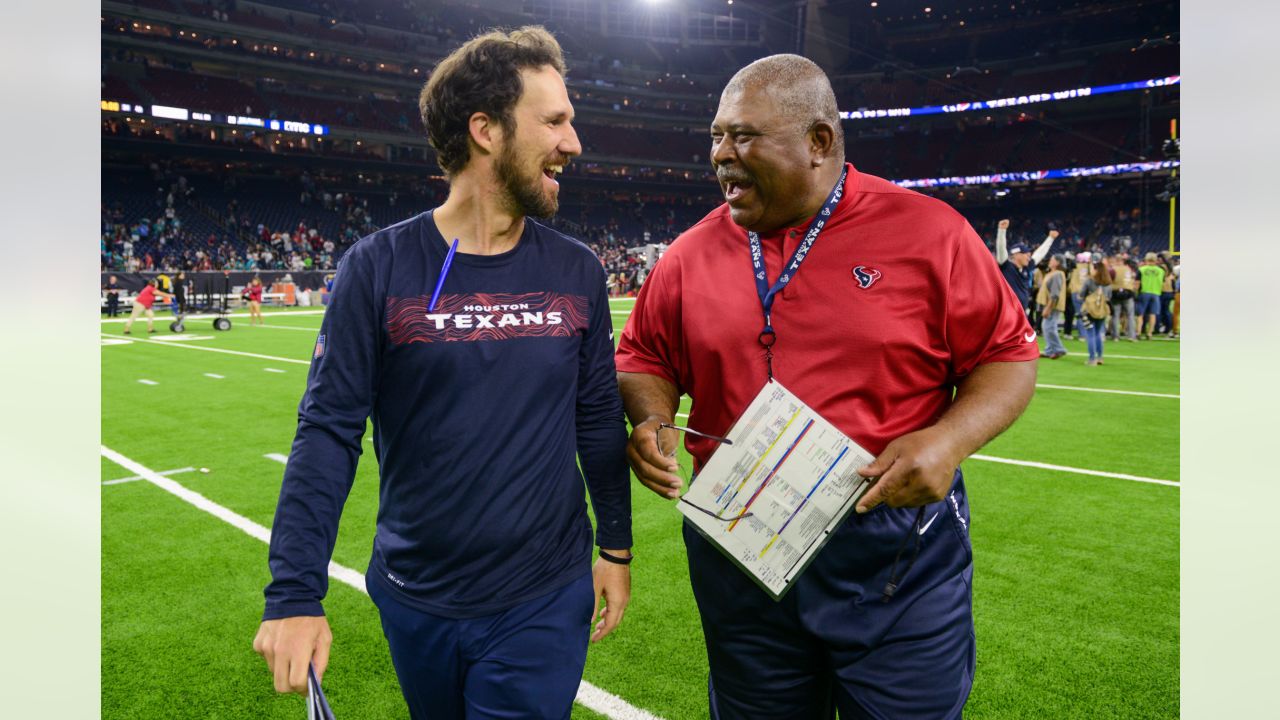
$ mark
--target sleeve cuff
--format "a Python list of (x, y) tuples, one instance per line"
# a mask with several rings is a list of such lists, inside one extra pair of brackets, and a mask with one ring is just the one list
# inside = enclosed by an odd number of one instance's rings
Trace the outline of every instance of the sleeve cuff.
[(322, 604), (317, 601), (284, 601), (282, 602), (268, 602), (262, 618), (263, 621), (280, 619), (289, 617), (302, 616), (322, 617), (325, 615)]

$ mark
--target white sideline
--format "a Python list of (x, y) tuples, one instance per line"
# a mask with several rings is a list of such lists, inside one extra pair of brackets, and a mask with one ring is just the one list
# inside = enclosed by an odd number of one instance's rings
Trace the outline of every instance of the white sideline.
[(970, 456), (970, 459), (1029, 467), (1094, 476), (1118, 479), (1176, 487), (1180, 488), (1180, 482), (1120, 473), (1116, 473), (1063, 466), (1031, 461), (1017, 460), (976, 454)]
[(279, 373), (284, 373), (287, 371), (281, 369), (273, 368), (264, 368), (264, 372)]
[[(1162, 398), (1180, 399), (1180, 395), (1174, 395), (1134, 391), (1114, 390), (1068, 386), (1041, 384), (1037, 384), (1037, 388), (1043, 388), (1087, 392), (1109, 393)], [(187, 349), (216, 352), (305, 365), (310, 365), (310, 361), (253, 353), (216, 348), (184, 345), (166, 345), (170, 347), (181, 347)], [(148, 340), (140, 340), (140, 342), (155, 342)]]
[(225, 376), (219, 374), (211, 373), (204, 373), (204, 376), (215, 379), (225, 379)]
[[(265, 543), (270, 543), (270, 530), (222, 506), (103, 445), (100, 452), (103, 456), (166, 491), (232, 525)], [(584, 706), (613, 720), (662, 720), (659, 717), (630, 705), (620, 698), (583, 680), (580, 685), (576, 700)], [(363, 574), (331, 561), (328, 567), (328, 575), (368, 595)]]
[(1111, 389), (1079, 387), (1037, 383), (1035, 387), (1040, 388), (1064, 390), (1137, 396), (1176, 399), (1180, 399), (1180, 395)]
[(288, 456), (283, 454), (275, 453), (269, 453), (264, 455), (264, 457), (273, 460), (282, 464), (287, 464), (288, 460)]
[(147, 385), (154, 386), (160, 384), (157, 382), (152, 380), (146, 379), (139, 379), (138, 382), (142, 384)]
[[(101, 482), (105, 486), (113, 485), (142, 480), (146, 478), (140, 475), (135, 475)], [(195, 471), (194, 467), (185, 467), (183, 468), (158, 472), (159, 475), (166, 476)]]
[[(310, 360), (305, 360), (293, 359), (254, 353), (217, 348), (198, 346), (176, 344), (158, 343), (158, 346), (170, 347), (222, 353), (297, 364), (310, 365)], [(138, 339), (134, 342), (149, 343), (153, 343), (156, 341)]]
[[(1180, 488), (1180, 482), (1147, 477), (1070, 467), (1037, 462), (1020, 460), (975, 454), (967, 458), (984, 461), (1023, 466), (1086, 475), (1164, 485)], [(677, 413), (674, 418), (687, 420), (689, 414), (683, 413)]]

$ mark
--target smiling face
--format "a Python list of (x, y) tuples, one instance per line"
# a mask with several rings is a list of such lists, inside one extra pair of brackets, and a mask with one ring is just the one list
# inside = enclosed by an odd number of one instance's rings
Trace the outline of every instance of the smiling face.
[(570, 159), (581, 153), (581, 146), (572, 124), (574, 113), (562, 76), (549, 65), (535, 70), (522, 70), (523, 92), (512, 113), (514, 127), (504, 131), (494, 168), (495, 176), (510, 210), (518, 214), (539, 217), (550, 217), (557, 211), (559, 184), (556, 179)]
[(779, 108), (767, 88), (757, 87), (725, 90), (711, 127), (712, 147), (710, 156), (733, 221), (746, 229), (763, 233), (799, 224), (813, 214), (815, 192), (821, 196), (819, 206), (829, 188), (820, 188), (814, 164), (815, 150), (808, 128), (790, 118)]

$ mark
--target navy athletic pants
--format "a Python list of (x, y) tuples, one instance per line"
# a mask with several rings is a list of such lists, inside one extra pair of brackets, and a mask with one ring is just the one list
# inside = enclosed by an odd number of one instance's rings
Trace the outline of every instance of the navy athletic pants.
[(501, 718), (527, 720), (568, 720), (585, 664), (594, 593), (590, 571), (578, 579), (555, 591), (494, 615), (459, 620), (433, 615), (408, 606), (375, 578), (367, 578), (368, 592), (378, 608), (401, 688), (414, 720)]
[[(959, 718), (970, 691), (976, 659), (971, 606), (972, 555), (968, 537), (969, 513), (962, 477), (958, 469), (950, 493), (943, 501), (926, 506), (917, 524), (917, 508), (896, 509), (881, 505), (865, 515), (851, 514), (784, 598), (775, 602), (686, 522), (684, 528), (692, 585), (702, 620), (710, 666), (709, 690), (710, 714), (716, 720), (822, 720), (840, 712), (840, 718), (930, 719)], [(903, 540), (896, 593), (885, 603), (882, 596)], [(912, 563), (917, 538), (921, 545)]]

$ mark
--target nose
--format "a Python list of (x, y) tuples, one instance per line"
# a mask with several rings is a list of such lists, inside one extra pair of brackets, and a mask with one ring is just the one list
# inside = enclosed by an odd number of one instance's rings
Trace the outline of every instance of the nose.
[(713, 167), (718, 167), (733, 160), (736, 154), (732, 139), (728, 135), (724, 135), (718, 141), (713, 137), (710, 157)]
[(579, 156), (582, 152), (582, 147), (575, 129), (571, 123), (566, 123), (567, 130), (566, 135), (562, 140), (558, 149), (564, 154), (573, 157)]

